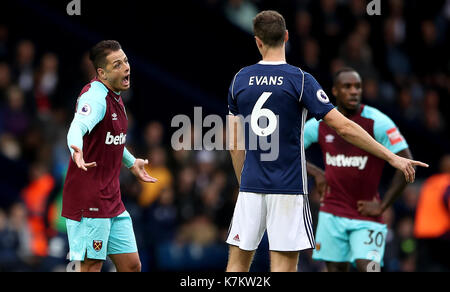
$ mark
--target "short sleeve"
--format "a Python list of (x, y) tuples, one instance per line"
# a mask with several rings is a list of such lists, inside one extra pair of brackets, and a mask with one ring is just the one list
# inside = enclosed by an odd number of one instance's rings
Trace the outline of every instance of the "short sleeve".
[(134, 164), (136, 160), (136, 158), (130, 153), (126, 147), (124, 147), (124, 149), (122, 161), (127, 168), (131, 168)]
[(305, 125), (304, 130), (304, 146), (306, 150), (311, 144), (316, 143), (318, 142), (319, 128), (319, 123), (318, 121), (314, 119), (310, 119)]
[(303, 89), (301, 94), (300, 101), (307, 109), (312, 116), (318, 121), (322, 119), (329, 112), (334, 108), (327, 95), (320, 85), (313, 76), (308, 73), (303, 72)]
[(409, 147), (405, 139), (402, 135), (397, 127), (391, 119), (387, 116), (376, 109), (372, 109), (373, 112), (371, 117), (374, 121), (374, 135), (376, 140), (392, 152), (397, 153), (408, 148)]
[(108, 92), (104, 86), (98, 82), (93, 82), (90, 89), (88, 91), (81, 95), (77, 103), (77, 107), (75, 116), (74, 121), (82, 124), (91, 132), (94, 127), (103, 119), (106, 112), (106, 97)]
[(233, 80), (229, 88), (228, 97), (228, 102), (229, 114), (232, 115), (237, 115), (239, 114), (236, 97), (234, 94), (234, 89), (237, 77), (239, 73), (240, 72), (238, 72), (233, 79)]

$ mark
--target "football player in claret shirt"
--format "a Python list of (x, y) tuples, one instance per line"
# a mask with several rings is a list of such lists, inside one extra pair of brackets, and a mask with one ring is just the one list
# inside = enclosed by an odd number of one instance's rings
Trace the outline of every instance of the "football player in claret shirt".
[(62, 216), (66, 218), (71, 261), (81, 261), (81, 271), (100, 271), (104, 260), (109, 256), (119, 271), (140, 271), (141, 267), (131, 219), (122, 202), (119, 181), (119, 176), (122, 163), (141, 181), (151, 183), (157, 182), (143, 168), (149, 161), (135, 158), (125, 147), (128, 122), (126, 112), (120, 93), (130, 88), (130, 65), (127, 57), (117, 41), (107, 40), (97, 44), (90, 50), (90, 57), (98, 75), (83, 88), (77, 101), (75, 115), (67, 136), (68, 146), (71, 152), (71, 158), (63, 191), (63, 203)]
[[(244, 272), (249, 270), (253, 256), (266, 229), (268, 234), (271, 263), (271, 271), (297, 271), (299, 250), (315, 248), (308, 197), (305, 155), (303, 145), (303, 128), (309, 111), (318, 121), (322, 119), (348, 141), (385, 160), (402, 171), (409, 181), (414, 181), (415, 165), (427, 166), (425, 164), (397, 156), (377, 142), (357, 124), (346, 118), (331, 104), (328, 97), (314, 77), (300, 69), (286, 63), (285, 50), (288, 35), (284, 18), (276, 11), (263, 11), (253, 19), (256, 45), (262, 56), (262, 62), (244, 68), (237, 73), (231, 83), (228, 96), (229, 111), (228, 144), (237, 180), (241, 186), (229, 231), (227, 242), (230, 246), (227, 271), (232, 272)], [(280, 145), (274, 152), (279, 155), (270, 155), (262, 148), (262, 138), (270, 140), (273, 145)], [(258, 138), (260, 144), (256, 149), (250, 144), (250, 136)], [(268, 123), (265, 128), (258, 118), (262, 118)], [(241, 120), (244, 116), (244, 122), (250, 117), (248, 128)]]
[[(316, 248), (313, 254), (313, 259), (326, 261), (328, 271), (348, 271), (352, 263), (360, 272), (379, 271), (383, 258), (387, 232), (387, 226), (382, 222), (381, 215), (395, 200), (401, 194), (407, 183), (401, 171), (397, 170), (382, 202), (378, 190), (385, 161), (347, 142), (324, 122), (311, 119), (305, 124), (305, 149), (313, 143), (319, 143), (322, 152), (325, 166), (325, 173), (320, 169), (311, 163), (307, 164), (308, 172), (314, 176), (321, 196), (321, 205), (316, 236)], [(362, 89), (362, 81), (360, 76), (353, 68), (343, 68), (336, 73), (332, 93), (336, 97), (337, 109), (349, 119), (360, 125), (364, 129), (378, 142), (394, 153), (405, 158), (412, 159), (408, 144), (391, 119), (376, 109), (361, 103)]]

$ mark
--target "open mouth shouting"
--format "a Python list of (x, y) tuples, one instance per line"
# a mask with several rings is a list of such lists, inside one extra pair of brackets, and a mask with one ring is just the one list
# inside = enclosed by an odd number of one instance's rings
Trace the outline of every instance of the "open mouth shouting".
[(126, 88), (128, 88), (130, 85), (130, 74), (127, 74), (122, 80), (122, 86)]

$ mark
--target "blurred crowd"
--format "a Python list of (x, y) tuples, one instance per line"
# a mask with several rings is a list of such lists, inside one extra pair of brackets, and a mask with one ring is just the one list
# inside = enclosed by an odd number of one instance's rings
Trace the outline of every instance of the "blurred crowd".
[[(429, 171), (418, 174), (418, 182), (408, 186), (400, 199), (383, 216), (389, 228), (384, 271), (418, 271), (418, 240), (414, 234), (416, 211), (425, 179), (440, 172), (439, 161), (450, 149), (449, 104), (450, 80), (449, 41), (450, 1), (437, 1), (424, 10), (417, 1), (383, 0), (382, 16), (367, 16), (365, 0), (327, 0), (315, 1), (299, 0), (289, 2), (295, 9), (280, 12), (285, 15), (290, 33), (287, 56), (289, 62), (313, 74), (329, 92), (333, 73), (343, 66), (351, 66), (359, 71), (364, 80), (364, 102), (380, 109), (395, 121), (409, 143), (414, 156), (433, 165)], [(60, 55), (36, 48), (36, 40), (11, 38), (13, 28), (0, 24), (0, 271), (66, 271), (68, 247), (64, 218), (60, 217), (63, 183), (70, 155), (66, 143), (66, 134), (72, 118), (76, 96), (70, 96), (66, 90), (67, 78), (60, 73)], [(125, 167), (120, 176), (123, 201), (132, 217), (144, 271), (207, 270), (224, 271), (227, 258), (226, 237), (238, 192), (238, 187), (229, 155), (226, 151), (174, 151), (170, 145), (170, 130), (160, 121), (147, 121), (145, 126), (137, 124), (129, 111), (129, 132), (126, 145), (135, 156), (150, 159), (149, 173), (160, 181), (156, 184), (140, 184)], [(269, 8), (264, 1), (239, 0), (219, 1), (208, 0), (205, 4), (221, 8), (225, 17), (249, 34), (249, 21), (258, 11)], [(86, 55), (80, 55), (82, 65), (74, 75), (80, 77), (74, 83), (81, 89), (95, 74)], [(265, 271), (269, 269), (266, 237), (264, 237), (253, 266), (253, 271)], [(312, 261), (310, 252), (303, 252), (300, 258), (299, 271), (323, 271), (323, 263)], [(312, 214), (316, 218), (320, 200), (310, 180)], [(387, 189), (389, 178), (383, 180), (382, 191)], [(133, 93), (125, 93), (125, 103)], [(113, 268), (107, 262), (105, 269)]]

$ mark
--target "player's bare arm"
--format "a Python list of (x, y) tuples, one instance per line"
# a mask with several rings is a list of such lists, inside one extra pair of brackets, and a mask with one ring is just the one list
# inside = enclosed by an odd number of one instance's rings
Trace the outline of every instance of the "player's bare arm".
[(240, 186), (241, 180), (241, 175), (245, 159), (245, 152), (243, 144), (244, 142), (244, 134), (242, 123), (240, 117), (236, 116), (229, 115), (228, 117), (229, 129), (230, 133), (228, 133), (228, 137), (232, 137), (229, 140), (229, 145), (230, 153), (232, 160), (233, 167), (239, 184)]
[(308, 161), (306, 165), (307, 169), (307, 173), (312, 176), (313, 176), (315, 180), (316, 188), (318, 190), (320, 197), (320, 201), (322, 202), (326, 194), (328, 187), (328, 185), (326, 179), (324, 170), (321, 169), (317, 166), (309, 162)]
[[(385, 194), (383, 201), (381, 202), (376, 199), (372, 201), (358, 201), (358, 211), (364, 216), (368, 216), (377, 217), (382, 215), (396, 200), (402, 193), (405, 188), (407, 184), (402, 172), (399, 170), (397, 170), (393, 178), (389, 188)], [(408, 159), (412, 159), (412, 155), (409, 149), (401, 150), (397, 155)]]
[(404, 175), (407, 182), (410, 183), (414, 182), (415, 178), (415, 166), (428, 167), (428, 165), (422, 162), (411, 160), (397, 155), (391, 152), (375, 140), (363, 129), (358, 125), (341, 114), (337, 109), (333, 109), (323, 118), (324, 122), (332, 128), (344, 139), (348, 142), (386, 161), (395, 168), (400, 170)]

